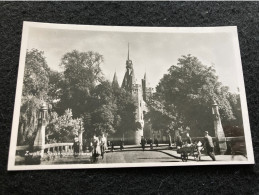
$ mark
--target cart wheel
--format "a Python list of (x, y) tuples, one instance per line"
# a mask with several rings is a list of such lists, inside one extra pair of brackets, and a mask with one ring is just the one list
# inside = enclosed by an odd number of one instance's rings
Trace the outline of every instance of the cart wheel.
[(188, 158), (188, 155), (184, 153), (182, 155), (181, 153), (181, 158), (183, 162), (187, 162)]
[(184, 154), (181, 154), (181, 158), (184, 163)]

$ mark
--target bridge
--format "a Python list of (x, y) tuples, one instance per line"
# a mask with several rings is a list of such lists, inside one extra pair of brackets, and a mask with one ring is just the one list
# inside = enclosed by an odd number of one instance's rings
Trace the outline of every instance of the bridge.
[[(49, 152), (53, 153), (57, 154), (57, 155), (61, 153), (65, 154), (72, 153), (73, 151), (73, 143), (53, 143), (49, 144), (45, 144), (44, 147), (44, 153), (51, 153)], [(24, 153), (31, 150), (31, 147), (29, 145), (25, 145), (23, 146), (17, 146), (16, 148), (16, 152), (17, 154)]]
[[(26, 155), (26, 151), (30, 151), (30, 154), (27, 154), (27, 156), (30, 155), (31, 157), (36, 156), (40, 157), (37, 159), (44, 159), (45, 157), (56, 156), (72, 155), (74, 150), (73, 147), (73, 143), (57, 143), (45, 144), (45, 130), (46, 122), (47, 108), (45, 104), (43, 104), (40, 109), (40, 116), (38, 124), (38, 129), (36, 137), (34, 143), (33, 148), (27, 145), (23, 146), (16, 146), (16, 155)], [(223, 154), (226, 152), (234, 153), (240, 150), (241, 153), (246, 153), (245, 143), (245, 139), (243, 136), (239, 137), (229, 137), (221, 136), (225, 134), (217, 131), (223, 131), (220, 119), (217, 115), (214, 120), (215, 132), (216, 135), (213, 139), (219, 147), (220, 153)], [(172, 119), (174, 118), (171, 113), (167, 112), (161, 103), (157, 101), (153, 101), (149, 105), (155, 110), (167, 116)], [(82, 133), (80, 130), (79, 134), (80, 140), (79, 138), (80, 146), (80, 153), (82, 153)], [(203, 141), (203, 137), (192, 137), (193, 141)], [(214, 104), (214, 113), (212, 114), (218, 113), (217, 106), (218, 105)], [(218, 127), (221, 126), (221, 128)]]

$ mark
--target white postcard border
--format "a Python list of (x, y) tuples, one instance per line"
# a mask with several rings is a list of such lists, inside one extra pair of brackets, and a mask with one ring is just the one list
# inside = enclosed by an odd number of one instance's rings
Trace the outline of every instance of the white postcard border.
[[(248, 112), (243, 73), (240, 52), (237, 30), (237, 26), (215, 27), (140, 27), (118, 26), (94, 26), (86, 25), (64, 24), (41, 23), (24, 21), (21, 46), (16, 93), (12, 127), (10, 142), (8, 165), (8, 170), (28, 170), (63, 169), (71, 169), (94, 168), (111, 168), (134, 167), (143, 167), (186, 166), (209, 165), (230, 165), (253, 164), (255, 163), (254, 158)], [(28, 41), (29, 32), (30, 28), (41, 28), (54, 29), (75, 30), (102, 31), (132, 32), (169, 33), (231, 33), (234, 39), (235, 57), (237, 61), (236, 66), (239, 75), (238, 79), (239, 83), (241, 104), (245, 138), (247, 153), (247, 161), (226, 161), (204, 162), (184, 162), (142, 163), (124, 163), (102, 164), (85, 164), (39, 165), (15, 165), (15, 157), (17, 140), (21, 101), (23, 81), (25, 61), (26, 52)]]

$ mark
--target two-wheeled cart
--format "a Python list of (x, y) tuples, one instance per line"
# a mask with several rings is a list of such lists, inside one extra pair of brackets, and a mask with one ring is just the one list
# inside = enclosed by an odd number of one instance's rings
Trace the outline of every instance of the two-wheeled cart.
[(189, 145), (185, 145), (177, 149), (177, 153), (180, 154), (181, 154), (181, 158), (183, 162), (187, 162), (188, 158), (188, 156), (193, 156), (196, 161), (200, 160), (200, 152), (199, 154), (197, 145), (193, 144)]

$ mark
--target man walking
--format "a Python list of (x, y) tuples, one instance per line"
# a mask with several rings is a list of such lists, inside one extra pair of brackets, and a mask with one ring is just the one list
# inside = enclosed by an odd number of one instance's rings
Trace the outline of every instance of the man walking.
[(142, 135), (141, 142), (142, 143), (140, 143), (142, 147), (143, 152), (145, 149), (146, 140)]
[(205, 144), (204, 142), (207, 152), (207, 154), (211, 157), (213, 161), (216, 161), (214, 151), (214, 146), (212, 137), (208, 134), (208, 131), (205, 131), (205, 135), (204, 140)]

